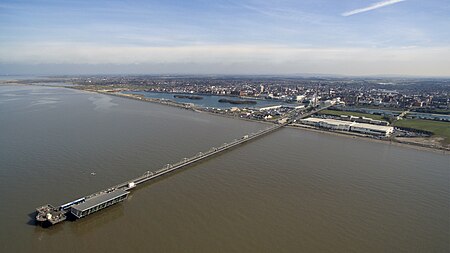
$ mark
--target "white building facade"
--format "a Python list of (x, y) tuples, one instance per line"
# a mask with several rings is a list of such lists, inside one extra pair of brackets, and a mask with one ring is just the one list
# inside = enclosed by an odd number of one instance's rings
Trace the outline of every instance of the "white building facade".
[(365, 134), (377, 136), (382, 136), (387, 137), (391, 135), (394, 131), (394, 127), (389, 126), (375, 125), (355, 122), (332, 119), (320, 118), (314, 118), (313, 117), (309, 118), (300, 120), (301, 123), (307, 125), (329, 129), (334, 130), (355, 132)]

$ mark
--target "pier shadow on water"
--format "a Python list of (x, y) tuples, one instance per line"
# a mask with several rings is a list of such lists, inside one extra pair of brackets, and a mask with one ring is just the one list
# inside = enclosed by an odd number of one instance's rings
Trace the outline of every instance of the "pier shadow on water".
[(37, 226), (39, 225), (37, 221), (36, 222), (36, 218), (37, 212), (35, 211), (28, 214), (29, 220), (25, 223), (28, 225), (33, 226)]

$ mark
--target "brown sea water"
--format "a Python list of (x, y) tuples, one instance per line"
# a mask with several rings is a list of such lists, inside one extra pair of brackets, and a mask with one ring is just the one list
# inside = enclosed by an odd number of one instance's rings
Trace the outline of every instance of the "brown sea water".
[(48, 203), (61, 204), (179, 160), (268, 126), (262, 124), (219, 117), (160, 105), (60, 88), (20, 86), (0, 86), (0, 214), (2, 218), (0, 229), (0, 252), (270, 252), (450, 252), (450, 205), (449, 201), (450, 161), (449, 155), (357, 139), (294, 129), (284, 129), (137, 188), (125, 202), (74, 222), (67, 222), (45, 229), (33, 225), (29, 216), (36, 207)]

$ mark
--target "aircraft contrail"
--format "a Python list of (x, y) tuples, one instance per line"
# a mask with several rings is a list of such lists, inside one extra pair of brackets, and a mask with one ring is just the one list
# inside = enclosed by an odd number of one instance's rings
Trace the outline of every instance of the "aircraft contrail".
[(378, 2), (371, 5), (367, 7), (357, 9), (342, 13), (341, 15), (346, 17), (349, 16), (365, 12), (373, 10), (387, 6), (401, 2), (405, 1), (407, 0), (383, 0), (385, 1)]

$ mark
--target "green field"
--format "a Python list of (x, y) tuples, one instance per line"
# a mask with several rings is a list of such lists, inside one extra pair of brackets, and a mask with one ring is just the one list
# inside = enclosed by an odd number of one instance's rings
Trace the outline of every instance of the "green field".
[(371, 118), (377, 120), (384, 120), (383, 117), (384, 116), (378, 115), (370, 114), (355, 112), (344, 111), (330, 110), (322, 110), (324, 111), (320, 111), (319, 114), (333, 115), (337, 116), (344, 115), (350, 115), (358, 117), (364, 117)]
[(395, 121), (394, 126), (411, 128), (428, 131), (433, 133), (435, 137), (443, 137), (444, 139), (443, 143), (446, 144), (450, 144), (450, 122), (445, 122), (428, 120), (414, 119), (402, 119), (404, 120)]
[(448, 109), (430, 109), (416, 108), (418, 109), (413, 109), (412, 112), (428, 113), (437, 114), (450, 115), (450, 110)]

